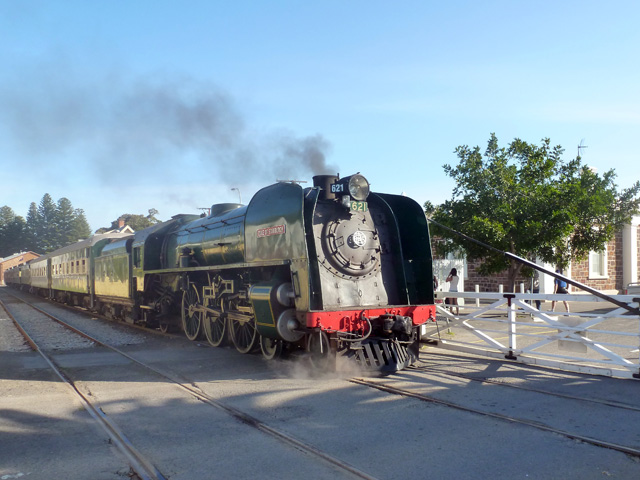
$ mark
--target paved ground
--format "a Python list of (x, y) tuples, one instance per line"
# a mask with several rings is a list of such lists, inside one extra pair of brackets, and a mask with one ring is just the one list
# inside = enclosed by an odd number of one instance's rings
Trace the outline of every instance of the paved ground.
[[(239, 408), (268, 424), (349, 462), (376, 479), (432, 478), (457, 480), (502, 477), (529, 479), (640, 479), (639, 458), (569, 439), (557, 434), (406, 397), (400, 397), (346, 382), (343, 375), (314, 378), (295, 363), (267, 363), (257, 355), (240, 355), (230, 349), (215, 349), (180, 338), (170, 339), (145, 336), (144, 342), (123, 347), (132, 355), (198, 383), (210, 396)], [(350, 478), (292, 449), (288, 449), (188, 396), (113, 354), (89, 348), (55, 351), (55, 358), (76, 377), (83, 391), (90, 394), (113, 421), (172, 479), (219, 478)], [(558, 427), (640, 448), (640, 382), (564, 373), (427, 348), (421, 355), (420, 368), (382, 379), (384, 383), (468, 406), (554, 424)], [(127, 479), (128, 465), (59, 379), (52, 374), (38, 354), (23, 348), (0, 308), (0, 338), (13, 340), (0, 344), (0, 479)], [(458, 374), (531, 388), (519, 391), (450, 375)], [(541, 394), (540, 390), (604, 403), (587, 403)], [(607, 402), (637, 409), (632, 411), (603, 405)]]

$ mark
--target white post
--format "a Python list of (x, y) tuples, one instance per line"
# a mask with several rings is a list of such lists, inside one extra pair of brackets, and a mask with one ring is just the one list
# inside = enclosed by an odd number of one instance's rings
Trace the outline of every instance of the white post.
[(503, 293), (503, 285), (499, 285), (498, 287), (498, 291), (499, 293)]
[(516, 321), (516, 310), (515, 306), (512, 302), (511, 296), (508, 300), (508, 316), (509, 326), (508, 324), (509, 332), (509, 348), (510, 352), (508, 358), (513, 358), (514, 356), (513, 351), (517, 348)]
[(622, 289), (626, 288), (627, 284), (629, 283), (638, 281), (638, 255), (637, 232), (638, 223), (640, 223), (640, 217), (634, 217), (629, 225), (624, 226), (622, 235), (623, 251), (623, 282)]
[[(479, 308), (480, 304), (480, 299), (478, 298), (475, 299), (476, 308)], [(475, 292), (478, 293), (479, 293), (479, 286), (477, 283), (475, 286)]]

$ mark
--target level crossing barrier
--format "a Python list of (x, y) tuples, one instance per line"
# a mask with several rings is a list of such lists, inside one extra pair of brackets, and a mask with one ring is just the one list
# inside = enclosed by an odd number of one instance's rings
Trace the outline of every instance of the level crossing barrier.
[[(626, 309), (595, 296), (584, 294), (558, 294), (451, 292), (437, 291), (436, 295), (437, 321), (423, 328), (422, 339), (442, 348), (497, 358), (504, 358), (522, 363), (555, 368), (569, 371), (623, 378), (640, 378), (640, 317)], [(636, 295), (616, 295), (611, 297), (637, 310), (640, 304), (640, 298)], [(459, 299), (459, 315), (455, 315), (443, 301), (445, 297)], [(555, 300), (555, 311), (551, 311), (551, 304)], [(565, 310), (563, 302), (567, 302), (569, 312)], [(540, 301), (540, 308), (536, 308), (536, 301)]]

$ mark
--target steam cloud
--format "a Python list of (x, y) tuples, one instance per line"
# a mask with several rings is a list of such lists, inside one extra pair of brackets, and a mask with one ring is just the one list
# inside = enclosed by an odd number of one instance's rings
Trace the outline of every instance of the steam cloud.
[(337, 173), (337, 167), (327, 164), (325, 154), (331, 145), (320, 135), (300, 137), (290, 132), (273, 130), (265, 133), (249, 126), (230, 95), (213, 85), (186, 79), (123, 81), (117, 77), (88, 84), (74, 81), (73, 76), (59, 72), (36, 72), (8, 82), (0, 90), (0, 124), (0, 137), (4, 136), (26, 160), (24, 167), (40, 168), (47, 166), (54, 159), (60, 165), (67, 158), (83, 158), (88, 162), (85, 166), (104, 183), (122, 181), (124, 171), (137, 175), (139, 181), (175, 177), (204, 179), (231, 184), (243, 181), (286, 179), (304, 179), (310, 174)]

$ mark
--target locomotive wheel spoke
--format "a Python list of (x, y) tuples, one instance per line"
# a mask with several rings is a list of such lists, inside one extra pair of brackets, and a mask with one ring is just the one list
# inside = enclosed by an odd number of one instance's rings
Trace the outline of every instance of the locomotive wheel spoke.
[(196, 340), (201, 333), (202, 319), (202, 313), (196, 310), (200, 303), (199, 295), (195, 285), (191, 285), (189, 289), (183, 293), (181, 309), (182, 315), (182, 323), (185, 334), (189, 340)]
[(260, 345), (263, 356), (268, 360), (279, 358), (282, 354), (284, 345), (283, 341), (279, 339), (274, 339), (266, 337), (260, 336)]
[(227, 322), (225, 316), (217, 316), (209, 314), (204, 314), (204, 329), (207, 340), (212, 346), (216, 347), (220, 346), (225, 342), (227, 330)]
[(239, 352), (244, 354), (250, 352), (256, 345), (258, 338), (258, 333), (255, 324), (255, 319), (248, 321), (241, 321), (230, 319), (229, 325), (231, 338), (234, 345)]

